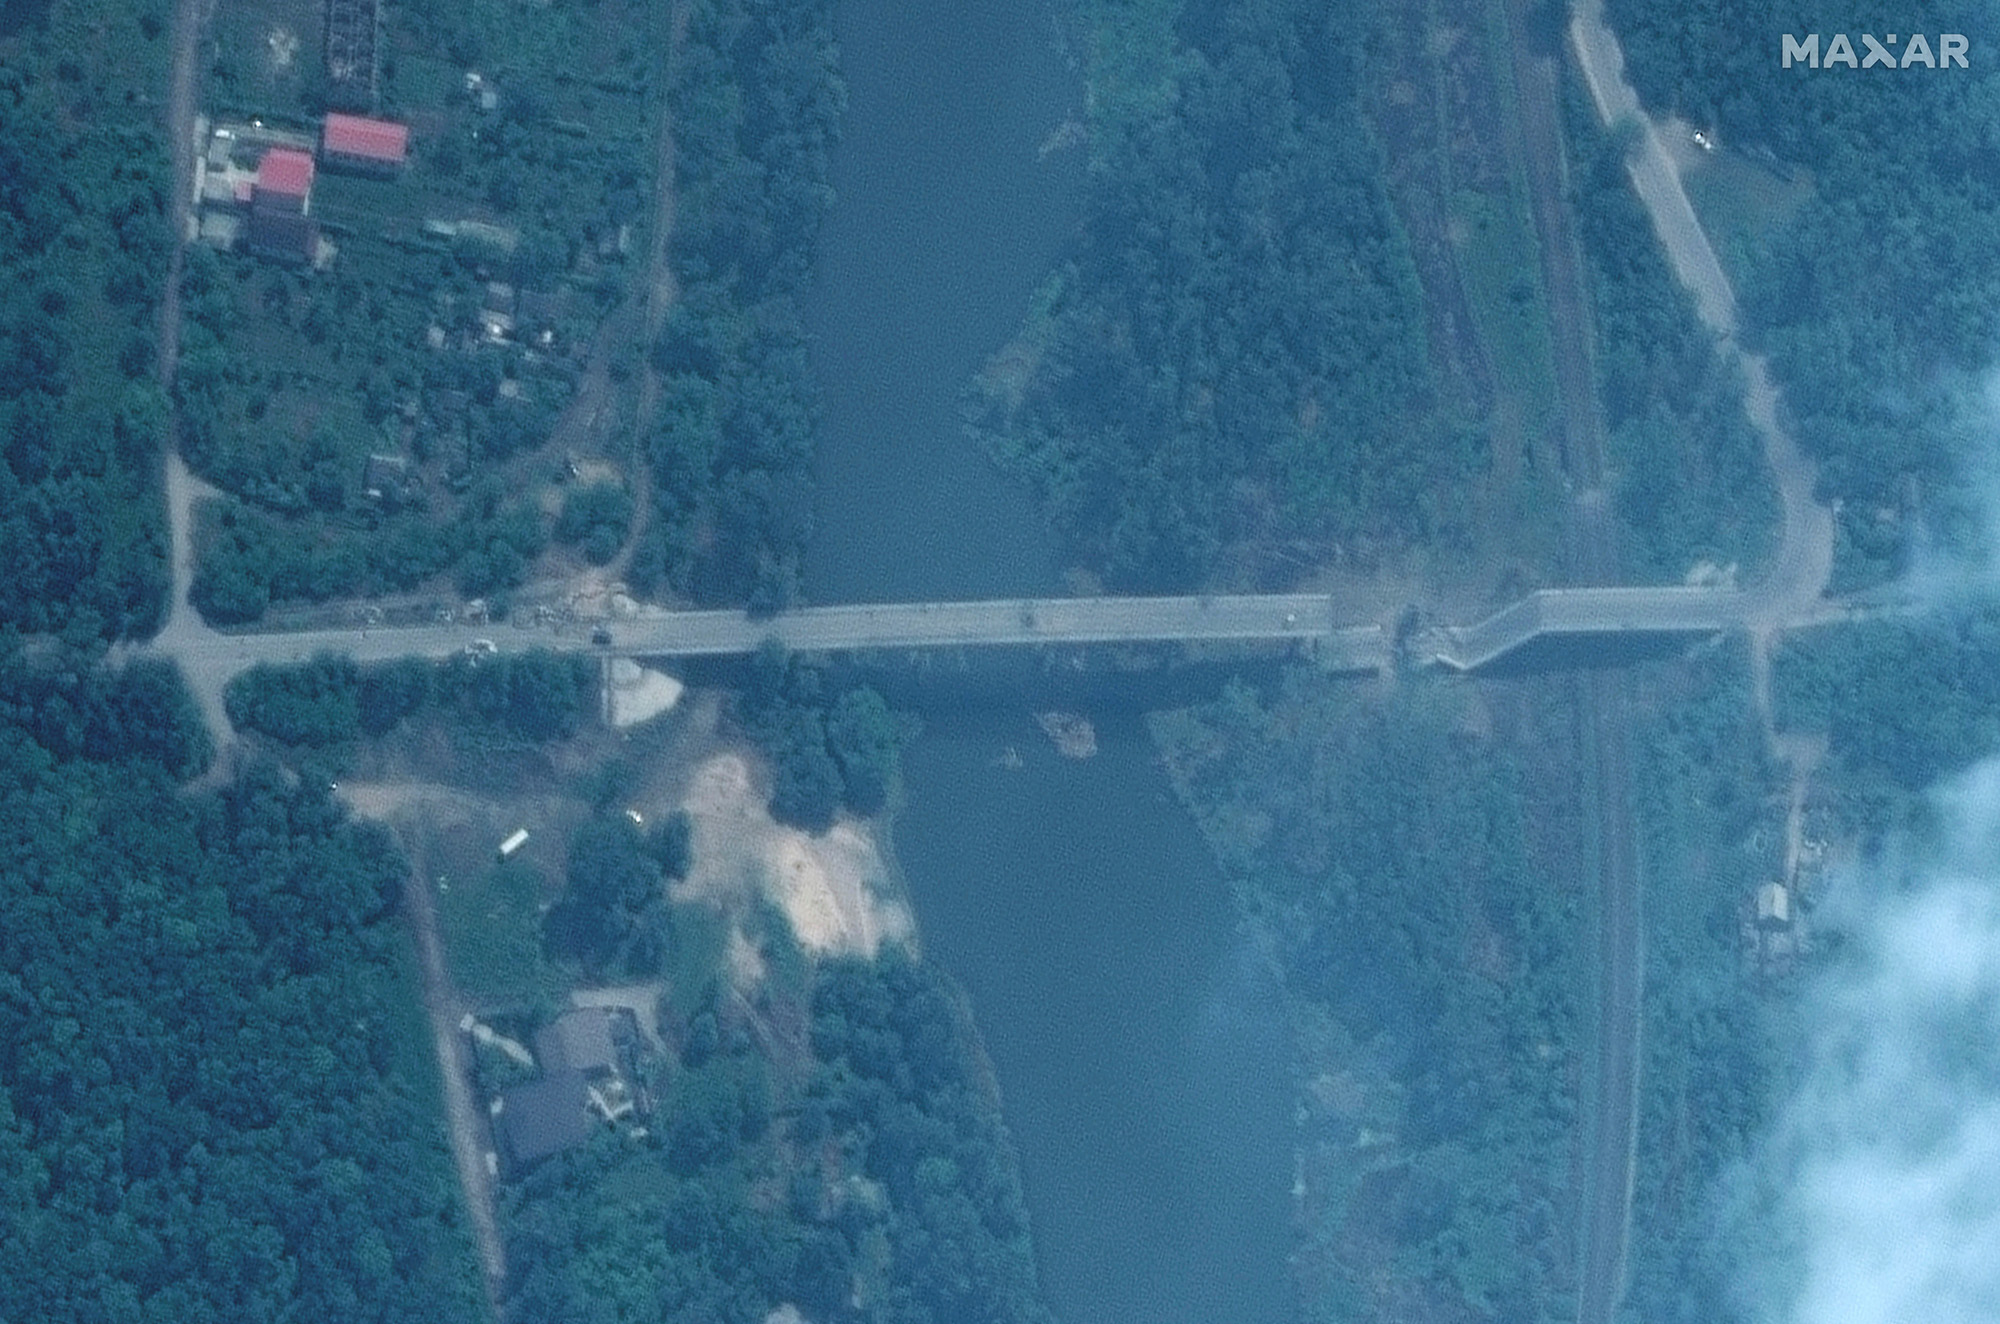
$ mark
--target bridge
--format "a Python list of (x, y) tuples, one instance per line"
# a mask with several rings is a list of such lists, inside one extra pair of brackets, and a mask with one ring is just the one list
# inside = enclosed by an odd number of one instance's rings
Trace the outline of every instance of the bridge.
[[(1338, 619), (1331, 598), (1318, 594), (1054, 598), (808, 607), (760, 618), (738, 610), (675, 611), (646, 608), (619, 620), (510, 625), (455, 622), (226, 634), (205, 628), (171, 630), (140, 650), (173, 656), (214, 689), (253, 665), (300, 663), (322, 653), (347, 654), (361, 662), (474, 653), (516, 653), (536, 649), (644, 658), (748, 655), (773, 640), (793, 652), (900, 651), (973, 647), (1187, 644), (1294, 644), (1308, 650), (1330, 671), (1365, 673), (1389, 668), (1395, 647), (1384, 623)], [(1705, 588), (1579, 588), (1539, 590), (1467, 627), (1434, 627), (1412, 638), (1410, 660), (1466, 673), (1483, 670), (1539, 639), (1602, 636), (1694, 636), (1725, 631), (1748, 620), (1748, 600), (1737, 590)]]
[(1540, 640), (1622, 636), (1697, 636), (1721, 632), (1747, 621), (1750, 601), (1739, 590), (1697, 587), (1553, 588), (1538, 590), (1472, 626), (1435, 631), (1428, 643), (1429, 659), (1461, 673), (1482, 670)]

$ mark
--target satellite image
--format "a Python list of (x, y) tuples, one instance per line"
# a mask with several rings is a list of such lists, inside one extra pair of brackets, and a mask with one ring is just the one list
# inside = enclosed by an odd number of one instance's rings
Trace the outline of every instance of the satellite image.
[(2000, 1317), (2000, 207), (2000, 34), (1991, 5), (1604, 0), (0, 0), (0, 1324), (1990, 1324)]

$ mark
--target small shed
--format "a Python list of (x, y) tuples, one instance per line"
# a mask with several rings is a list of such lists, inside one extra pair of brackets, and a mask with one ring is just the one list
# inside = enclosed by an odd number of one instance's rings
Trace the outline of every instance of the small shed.
[(1787, 927), (1790, 922), (1790, 899), (1788, 890), (1782, 883), (1768, 882), (1759, 888), (1756, 895), (1757, 922), (1761, 928), (1774, 929)]
[(505, 839), (499, 846), (499, 857), (504, 860), (511, 857), (526, 843), (530, 836), (529, 831), (525, 828), (519, 828)]

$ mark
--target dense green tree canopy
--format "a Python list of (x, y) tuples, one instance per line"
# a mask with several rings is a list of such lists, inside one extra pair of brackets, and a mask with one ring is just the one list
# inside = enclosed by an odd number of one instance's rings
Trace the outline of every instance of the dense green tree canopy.
[[(322, 786), (260, 764), (222, 790), (188, 797), (174, 784), (202, 737), (171, 677), (142, 671), (117, 680), (69, 678), (0, 681), (9, 709), (0, 734), (0, 1072), (0, 1319), (314, 1319), (474, 1320), (478, 1277), (444, 1146), (434, 1083), (394, 909), (406, 865), (384, 834), (345, 822)], [(24, 724), (21, 704), (43, 717)]]
[(998, 365), (972, 401), (973, 423), (1000, 456), (1032, 481), (1078, 560), (1124, 587), (1186, 586), (1211, 574), (1224, 545), (1240, 541), (1422, 535), (1434, 527), (1437, 489), (1464, 475), (1476, 456), (1429, 417), (1430, 392), (1414, 271), (1380, 184), (1378, 154), (1357, 110), (1353, 33), (1366, 27), (1366, 7), (1270, 0), (1183, 6), (1170, 88), (1126, 120), (1101, 114), (1091, 126), (1096, 164), (1083, 239), (1073, 258), (1052, 280), (1022, 337), (1031, 369)]

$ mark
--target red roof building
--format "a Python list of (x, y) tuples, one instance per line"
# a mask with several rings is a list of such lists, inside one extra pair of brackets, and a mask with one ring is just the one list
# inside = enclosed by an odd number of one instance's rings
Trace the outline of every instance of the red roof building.
[(307, 210), (315, 169), (314, 158), (306, 152), (287, 148), (273, 148), (265, 153), (258, 166), (254, 196), (255, 206), (303, 213)]
[(322, 156), (328, 164), (375, 172), (393, 172), (407, 163), (409, 127), (403, 124), (338, 113), (328, 113), (323, 124)]

